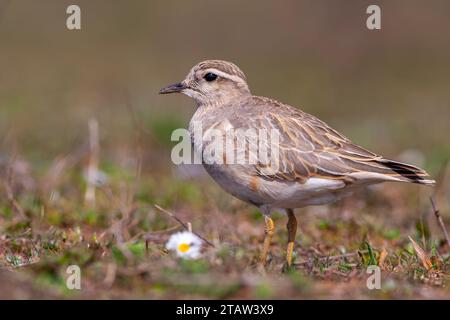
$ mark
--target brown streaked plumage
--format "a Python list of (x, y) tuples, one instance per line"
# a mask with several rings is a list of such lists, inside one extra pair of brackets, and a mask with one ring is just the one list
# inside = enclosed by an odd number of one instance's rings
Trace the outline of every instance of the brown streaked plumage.
[(230, 129), (255, 130), (274, 130), (279, 133), (279, 160), (277, 170), (271, 170), (270, 166), (261, 162), (242, 164), (204, 164), (205, 169), (221, 187), (239, 199), (258, 206), (265, 216), (265, 239), (261, 259), (265, 261), (274, 227), (269, 215), (273, 209), (284, 209), (288, 216), (289, 242), (287, 252), (287, 265), (291, 264), (293, 247), (297, 224), (293, 212), (294, 208), (332, 202), (350, 194), (356, 189), (372, 184), (387, 181), (408, 182), (426, 185), (431, 185), (435, 183), (423, 169), (384, 158), (357, 145), (319, 119), (298, 109), (271, 99), (251, 95), (244, 73), (235, 65), (229, 62), (218, 60), (206, 60), (194, 66), (183, 82), (161, 89), (160, 93), (180, 92), (192, 97), (199, 107), (191, 120), (190, 127), (194, 149), (203, 155), (208, 144), (204, 134), (200, 139), (193, 133), (195, 124), (201, 123), (204, 133), (212, 128), (218, 129), (224, 138)]

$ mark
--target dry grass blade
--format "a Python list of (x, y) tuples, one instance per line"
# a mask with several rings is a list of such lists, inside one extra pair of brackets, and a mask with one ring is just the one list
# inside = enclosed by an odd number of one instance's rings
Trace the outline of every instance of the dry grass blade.
[(75, 151), (63, 156), (59, 156), (55, 158), (47, 171), (41, 180), (40, 187), (42, 194), (47, 195), (51, 193), (53, 189), (57, 188), (63, 181), (64, 174), (70, 171), (74, 167), (87, 155), (89, 151), (89, 147), (88, 143), (86, 143), (77, 148)]
[[(368, 253), (368, 250), (359, 250), (361, 251), (332, 256), (324, 256), (316, 258), (316, 260), (317, 260), (321, 262), (329, 262), (337, 260), (349, 258), (357, 256), (363, 253)], [(292, 264), (295, 266), (299, 266), (307, 264), (313, 264), (315, 259), (309, 259), (308, 260)]]
[(433, 197), (430, 196), (430, 200), (433, 210), (434, 214), (436, 217), (445, 237), (447, 245), (450, 246), (450, 239), (444, 223), (439, 211), (433, 198)]
[(423, 266), (428, 270), (430, 270), (431, 269), (433, 265), (430, 259), (424, 250), (410, 237), (408, 237), (411, 242), (416, 253), (418, 257), (421, 261)]
[(215, 247), (212, 243), (197, 233), (192, 231), (190, 225), (190, 223), (187, 223), (183, 221), (174, 214), (159, 206), (155, 204), (154, 206), (161, 211), (167, 214), (183, 226), (183, 228), (184, 228), (190, 232), (191, 232), (197, 236), (210, 246)]
[(12, 168), (15, 160), (15, 156), (13, 156), (9, 164), (8, 164), (6, 177), (4, 180), (4, 187), (7, 198), (10, 203), (12, 208), (20, 215), (22, 219), (28, 219), (26, 215), (25, 211), (16, 199), (14, 193), (13, 189), (14, 181), (13, 170)]
[(87, 207), (94, 208), (96, 201), (96, 180), (98, 175), (99, 157), (99, 127), (97, 119), (90, 119), (88, 124), (89, 132), (89, 145), (90, 149), (89, 158), (89, 162), (87, 170), (87, 186), (85, 194), (85, 203)]
[(378, 262), (378, 266), (382, 267), (384, 264), (385, 260), (388, 255), (387, 249), (383, 248), (380, 254)]

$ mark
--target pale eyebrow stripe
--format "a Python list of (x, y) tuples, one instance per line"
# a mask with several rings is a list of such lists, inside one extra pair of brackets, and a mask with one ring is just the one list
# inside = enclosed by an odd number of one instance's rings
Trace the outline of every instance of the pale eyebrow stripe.
[(235, 75), (231, 75), (229, 74), (214, 68), (209, 68), (204, 71), (209, 72), (211, 72), (216, 74), (221, 77), (229, 79), (235, 82), (241, 83), (247, 85), (246, 81), (240, 77)]

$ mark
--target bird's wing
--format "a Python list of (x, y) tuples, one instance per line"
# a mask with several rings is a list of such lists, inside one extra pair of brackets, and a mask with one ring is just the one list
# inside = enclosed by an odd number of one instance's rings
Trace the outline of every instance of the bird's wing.
[(426, 172), (413, 166), (386, 159), (357, 145), (322, 121), (311, 115), (283, 104), (280, 108), (273, 108), (253, 117), (248, 117), (245, 121), (247, 128), (272, 129), (278, 132), (279, 140), (278, 156), (274, 157), (280, 159), (266, 163), (258, 163), (254, 166), (258, 176), (267, 179), (304, 182), (312, 177), (341, 180), (347, 183), (351, 183), (358, 180), (395, 181), (402, 181), (426, 184), (434, 184)]

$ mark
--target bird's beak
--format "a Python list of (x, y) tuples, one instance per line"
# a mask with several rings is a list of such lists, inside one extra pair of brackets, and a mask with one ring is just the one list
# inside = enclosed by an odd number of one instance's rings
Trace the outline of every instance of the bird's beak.
[(161, 89), (160, 89), (159, 93), (161, 94), (165, 94), (174, 93), (180, 92), (188, 87), (185, 83), (181, 82), (182, 83), (178, 83), (170, 85)]

